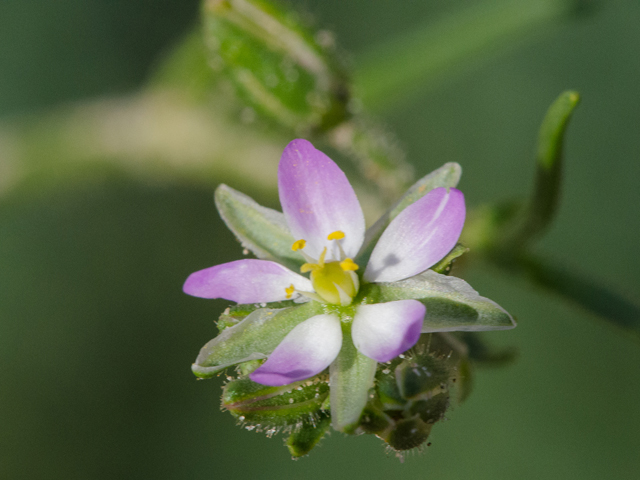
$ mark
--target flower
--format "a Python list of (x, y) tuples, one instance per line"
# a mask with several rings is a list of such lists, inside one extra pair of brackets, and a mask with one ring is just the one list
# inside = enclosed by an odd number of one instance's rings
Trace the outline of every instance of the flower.
[(294, 298), (298, 301), (318, 302), (325, 307), (322, 313), (314, 315), (293, 327), (270, 354), (265, 362), (249, 375), (254, 382), (272, 386), (281, 386), (311, 377), (323, 371), (335, 361), (343, 348), (343, 337), (351, 337), (356, 350), (377, 362), (387, 362), (410, 348), (419, 340), (427, 307), (416, 299), (405, 299), (376, 303), (359, 294), (363, 285), (401, 281), (419, 274), (436, 264), (456, 245), (464, 224), (465, 206), (463, 193), (454, 188), (435, 188), (402, 210), (390, 223), (373, 249), (366, 266), (355, 262), (365, 240), (365, 223), (361, 207), (345, 175), (333, 161), (305, 140), (293, 140), (285, 149), (278, 168), (279, 197), (288, 228), (295, 239), (291, 248), (305, 259), (299, 273), (310, 273), (309, 279), (274, 261), (254, 259), (239, 260), (198, 271), (189, 276), (184, 285), (185, 293), (202, 298), (222, 298), (243, 304), (276, 302)]

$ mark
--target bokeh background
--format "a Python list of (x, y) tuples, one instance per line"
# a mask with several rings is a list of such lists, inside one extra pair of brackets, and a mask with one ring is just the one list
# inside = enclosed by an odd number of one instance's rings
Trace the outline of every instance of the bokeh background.
[[(94, 154), (89, 166), (69, 166), (66, 156), (91, 148), (82, 128), (83, 109), (88, 108), (94, 122), (106, 104), (107, 132), (136, 115), (142, 115), (130, 138), (146, 137), (147, 157), (162, 156), (144, 128), (145, 116), (137, 108), (112, 117), (118, 102), (138, 96), (170, 47), (198, 24), (197, 0), (28, 0), (4, 0), (0, 5), (0, 478), (281, 479), (317, 478), (636, 479), (640, 470), (640, 344), (594, 317), (488, 266), (465, 271), (466, 280), (517, 316), (519, 328), (490, 335), (493, 344), (516, 346), (518, 361), (501, 369), (477, 369), (473, 395), (434, 428), (427, 451), (399, 463), (376, 438), (332, 434), (311, 456), (292, 463), (280, 436), (271, 439), (236, 427), (231, 416), (218, 411), (221, 380), (197, 382), (188, 369), (200, 347), (215, 334), (214, 320), (226, 304), (186, 297), (181, 291), (182, 281), (194, 270), (237, 258), (241, 249), (213, 209), (212, 194), (218, 182), (226, 182), (275, 207), (275, 166), (285, 142), (261, 150), (258, 140), (269, 133), (240, 125), (225, 137), (225, 151), (207, 176), (173, 177), (170, 171), (153, 174), (120, 161), (133, 149)], [(462, 188), (470, 205), (526, 195), (532, 185), (536, 130), (549, 104), (565, 88), (579, 90), (583, 100), (567, 132), (564, 198), (555, 224), (537, 250), (636, 300), (640, 291), (640, 221), (640, 3), (635, 0), (609, 0), (572, 19), (551, 24), (411, 93), (406, 102), (376, 114), (397, 136), (419, 176), (450, 160), (463, 164)], [(297, 5), (314, 16), (318, 25), (333, 31), (355, 66), (372, 46), (473, 3), (467, 1), (307, 0)], [(227, 167), (244, 153), (263, 159), (263, 184)], [(210, 120), (184, 126), (180, 115), (169, 122), (172, 138), (188, 138), (197, 128), (205, 138)], [(79, 111), (79, 126), (63, 146), (51, 132)], [(198, 158), (198, 154), (185, 142), (185, 157)], [(224, 144), (217, 129), (211, 141)], [(28, 168), (14, 159), (29, 157)]]

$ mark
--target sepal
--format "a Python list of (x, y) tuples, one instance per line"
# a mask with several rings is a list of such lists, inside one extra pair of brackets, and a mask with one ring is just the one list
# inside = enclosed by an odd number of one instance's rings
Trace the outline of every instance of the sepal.
[[(245, 377), (232, 380), (224, 386), (222, 398), (222, 408), (228, 411), (249, 430), (265, 431), (272, 434), (284, 429), (288, 431), (297, 432), (301, 429), (305, 429), (306, 424), (317, 426), (320, 420), (327, 416), (322, 411), (322, 405), (329, 393), (329, 389), (326, 379), (316, 378), (279, 387), (268, 386), (256, 383)], [(296, 450), (302, 450), (303, 446), (298, 446)], [(307, 443), (311, 442), (307, 437)]]
[(220, 334), (205, 345), (201, 350), (192, 368), (193, 373), (200, 378), (209, 378), (228, 367), (239, 363), (266, 358), (295, 326), (307, 319), (321, 312), (319, 305), (315, 302), (310, 302), (302, 305), (280, 309), (264, 308), (257, 309), (235, 325), (224, 329)]
[(433, 189), (441, 187), (451, 188), (456, 187), (460, 179), (462, 172), (462, 168), (458, 163), (450, 162), (428, 174), (412, 185), (404, 195), (377, 220), (365, 233), (365, 240), (357, 256), (358, 263), (362, 265), (366, 265), (377, 242), (386, 228), (397, 215), (401, 213), (404, 209), (421, 198)]
[(307, 455), (319, 442), (325, 436), (331, 425), (331, 417), (325, 411), (321, 410), (316, 417), (310, 420), (302, 422), (300, 428), (293, 431), (286, 441), (286, 446), (294, 459)]
[(362, 287), (364, 296), (369, 296), (372, 302), (379, 303), (407, 299), (413, 299), (421, 301), (427, 307), (427, 312), (423, 326), (422, 332), (474, 331), (499, 330), (514, 328), (516, 324), (512, 316), (496, 303), (491, 300), (481, 296), (467, 283), (459, 278), (442, 275), (430, 270), (407, 279), (396, 282), (376, 284), (368, 284)]
[(292, 246), (295, 240), (291, 234), (284, 216), (281, 212), (262, 206), (246, 195), (223, 184), (216, 189), (215, 196), (215, 203), (221, 217), (243, 246), (255, 254), (259, 259), (276, 261), (293, 271), (298, 271), (304, 260), (300, 254), (292, 250)]

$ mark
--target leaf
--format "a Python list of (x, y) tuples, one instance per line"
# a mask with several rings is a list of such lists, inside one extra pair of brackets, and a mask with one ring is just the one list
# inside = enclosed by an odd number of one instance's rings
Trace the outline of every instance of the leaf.
[(498, 330), (514, 328), (516, 324), (513, 318), (501, 307), (493, 301), (481, 296), (464, 280), (439, 274), (430, 270), (421, 274), (401, 281), (390, 283), (370, 284), (364, 287), (370, 289), (363, 294), (371, 296), (377, 302), (386, 302), (407, 299), (415, 299), (420, 301), (427, 307), (427, 311), (422, 332), (473, 331)]
[(260, 205), (248, 196), (222, 184), (216, 189), (215, 196), (216, 206), (223, 220), (245, 248), (249, 249), (260, 259), (277, 261), (296, 273), (304, 262), (303, 257), (291, 249), (295, 240), (292, 236), (283, 214), (275, 210)]
[(528, 206), (503, 227), (504, 231), (498, 233), (499, 248), (523, 249), (541, 234), (551, 222), (558, 206), (561, 188), (562, 172), (562, 150), (565, 131), (575, 109), (579, 103), (580, 97), (578, 93), (573, 91), (564, 91), (549, 108), (542, 123), (539, 134), (537, 150), (537, 165), (534, 191)]
[(342, 348), (337, 358), (330, 366), (330, 397), (332, 424), (334, 429), (348, 433), (353, 433), (357, 427), (363, 411), (369, 399), (369, 391), (373, 386), (377, 362), (361, 354), (354, 346), (350, 332), (343, 330), (343, 341)]
[(201, 350), (195, 362), (192, 366), (192, 370), (195, 375), (202, 378), (209, 378), (229, 366), (248, 361), (266, 358), (295, 326), (307, 319), (321, 312), (320, 305), (316, 302), (309, 302), (299, 306), (281, 309), (275, 309), (263, 308), (255, 311), (235, 326), (228, 327), (220, 334), (205, 345)]
[(386, 228), (397, 215), (410, 205), (421, 198), (433, 189), (440, 187), (452, 188), (457, 186), (462, 173), (462, 167), (457, 163), (453, 162), (449, 162), (425, 176), (412, 185), (402, 197), (391, 207), (366, 231), (364, 242), (357, 257), (357, 262), (363, 266), (367, 263), (375, 245)]

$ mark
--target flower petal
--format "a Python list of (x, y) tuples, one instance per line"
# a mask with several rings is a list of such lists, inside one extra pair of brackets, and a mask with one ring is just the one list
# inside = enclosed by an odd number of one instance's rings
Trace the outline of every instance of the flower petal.
[[(327, 237), (330, 233), (339, 230), (345, 233), (345, 238), (340, 241), (347, 257), (355, 257), (363, 241), (365, 228), (364, 218), (360, 205), (354, 192), (345, 175), (329, 157), (314, 148), (312, 144), (305, 140), (299, 139), (290, 142), (283, 152), (278, 170), (278, 182), (280, 201), (291, 232), (296, 239), (305, 239), (307, 243), (304, 252), (313, 258), (318, 258), (324, 247), (330, 245)], [(337, 255), (330, 250), (326, 259), (337, 259)]]
[(183, 291), (190, 295), (203, 298), (222, 298), (239, 303), (255, 303), (272, 302), (285, 300), (287, 295), (284, 289), (293, 284), (296, 290), (308, 291), (312, 290), (311, 282), (306, 278), (291, 271), (277, 263), (269, 261), (250, 259), (245, 259), (219, 265), (195, 272), (189, 276), (184, 285)]
[(436, 188), (420, 199), (407, 207), (395, 218), (384, 232), (372, 253), (364, 275), (365, 279), (370, 282), (391, 282), (410, 277), (424, 271), (439, 261), (455, 246), (463, 228), (465, 217), (465, 205), (463, 193), (453, 188)]
[(423, 323), (426, 309), (423, 304), (415, 300), (401, 300), (386, 303), (365, 305), (358, 306), (352, 326), (352, 336), (354, 344), (361, 353), (379, 362), (387, 362), (413, 346), (418, 341)]
[(342, 344), (342, 333), (340, 321), (336, 315), (321, 314), (310, 318), (297, 326), (290, 332), (276, 348), (263, 365), (250, 374), (250, 378), (257, 383), (273, 386), (279, 386), (288, 384), (314, 376), (329, 366), (337, 356)]

